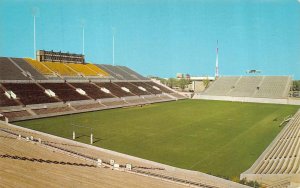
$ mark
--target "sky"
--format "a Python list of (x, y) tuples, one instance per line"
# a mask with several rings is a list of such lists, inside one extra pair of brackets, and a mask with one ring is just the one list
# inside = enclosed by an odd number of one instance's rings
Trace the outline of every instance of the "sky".
[(219, 50), (219, 75), (246, 75), (246, 70), (253, 69), (261, 70), (263, 75), (291, 75), (296, 79), (300, 79), (300, 1), (294, 0), (142, 0), (0, 0), (0, 56), (15, 57), (33, 57), (33, 14), (36, 14), (36, 45), (38, 49), (78, 53), (82, 53), (83, 34), (82, 27), (85, 31), (85, 55), (88, 62), (99, 64), (112, 64), (112, 36), (115, 35), (115, 64), (127, 66), (146, 76), (151, 75), (163, 77), (175, 77), (176, 73), (187, 73), (193, 76), (213, 76), (215, 71), (216, 51), (217, 39)]

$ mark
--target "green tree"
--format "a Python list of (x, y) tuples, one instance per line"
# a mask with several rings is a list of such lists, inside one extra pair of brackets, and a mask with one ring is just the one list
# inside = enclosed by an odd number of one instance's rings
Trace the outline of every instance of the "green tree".
[(186, 88), (189, 83), (189, 80), (182, 78), (184, 79), (180, 79), (178, 82), (178, 84), (180, 88), (182, 91)]
[(170, 86), (168, 87), (173, 88), (175, 85), (176, 87), (176, 79), (174, 78), (169, 78), (167, 81), (167, 86)]
[(300, 91), (300, 80), (294, 80), (293, 83), (292, 90), (295, 91)]
[(208, 78), (207, 76), (207, 78), (203, 80), (203, 82), (205, 89), (208, 88), (210, 81)]

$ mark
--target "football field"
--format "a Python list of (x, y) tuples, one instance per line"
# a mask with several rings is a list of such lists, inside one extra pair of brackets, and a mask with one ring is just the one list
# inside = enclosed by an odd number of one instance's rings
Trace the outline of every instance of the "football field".
[[(67, 138), (72, 138), (73, 124), (80, 126), (93, 128), (93, 132), (95, 141), (94, 145), (123, 153), (182, 168), (200, 171), (222, 177), (227, 177), (231, 178), (239, 175), (250, 167), (280, 131), (283, 128), (278, 126), (286, 116), (293, 114), (297, 111), (298, 106), (281, 105), (215, 101), (195, 100), (182, 100), (179, 101), (155, 104), (141, 107), (135, 107), (100, 111), (42, 119), (25, 121), (14, 123), (21, 126)], [(89, 143), (89, 128), (76, 127), (77, 141)]]

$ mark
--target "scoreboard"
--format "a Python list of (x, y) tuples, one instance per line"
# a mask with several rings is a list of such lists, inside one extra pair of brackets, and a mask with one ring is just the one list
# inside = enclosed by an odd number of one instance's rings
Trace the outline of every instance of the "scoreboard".
[(66, 52), (56, 52), (52, 51), (38, 50), (36, 53), (36, 57), (37, 61), (43, 62), (47, 61), (48, 62), (56, 62), (73, 63), (85, 63), (85, 56), (81, 54), (75, 54)]

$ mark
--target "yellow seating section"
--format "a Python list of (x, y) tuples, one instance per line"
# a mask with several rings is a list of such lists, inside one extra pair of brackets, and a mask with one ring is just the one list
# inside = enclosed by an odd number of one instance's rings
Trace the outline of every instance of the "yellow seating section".
[(65, 65), (71, 68), (77, 72), (82, 74), (86, 76), (98, 76), (98, 73), (95, 71), (91, 69), (87, 66), (82, 64), (68, 63)]
[(55, 62), (44, 62), (42, 63), (48, 67), (48, 68), (57, 73), (63, 76), (76, 76), (79, 74), (73, 70), (69, 67), (64, 64), (65, 63)]
[(96, 66), (97, 65), (91, 64), (86, 64), (86, 66), (87, 66), (94, 71), (98, 73), (96, 74), (99, 74), (103, 76), (109, 76), (109, 74), (105, 71)]
[(82, 64), (70, 63), (50, 62), (40, 62), (30, 58), (23, 58), (29, 63), (36, 69), (43, 74), (48, 75), (52, 75), (55, 73), (54, 72), (59, 74), (63, 76), (77, 76), (80, 74), (87, 76), (109, 76), (109, 74), (95, 65), (93, 64)]
[(27, 61), (30, 64), (36, 69), (43, 74), (48, 75), (54, 74), (51, 70), (42, 63), (38, 61), (28, 58), (24, 58), (26, 62)]

